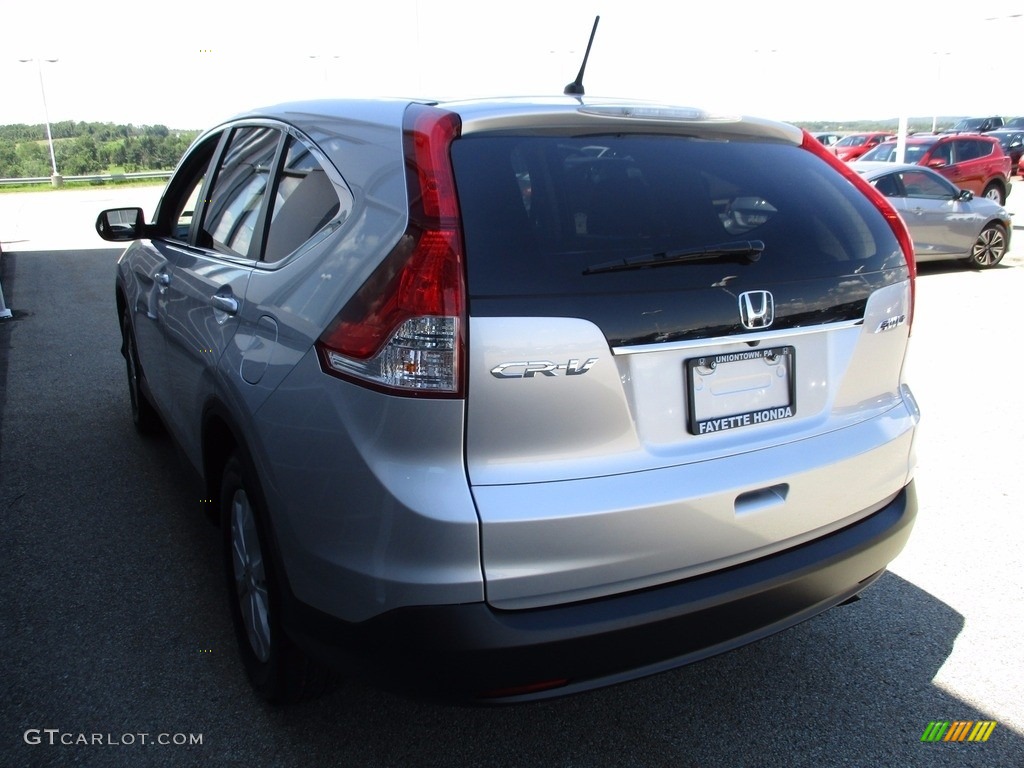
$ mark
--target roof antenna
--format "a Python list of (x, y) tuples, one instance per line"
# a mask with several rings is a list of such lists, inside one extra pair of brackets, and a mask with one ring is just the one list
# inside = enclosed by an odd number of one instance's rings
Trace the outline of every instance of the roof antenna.
[(566, 85), (564, 89), (564, 94), (569, 95), (584, 95), (583, 78), (589, 55), (596, 31), (600, 19), (600, 15), (596, 16), (590, 37), (579, 73), (574, 81)]

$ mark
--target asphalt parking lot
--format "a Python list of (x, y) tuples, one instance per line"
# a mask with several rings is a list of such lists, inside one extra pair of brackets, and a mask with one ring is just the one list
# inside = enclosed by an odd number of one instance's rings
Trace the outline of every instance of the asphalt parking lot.
[[(140, 202), (151, 213), (160, 188), (0, 194), (0, 281), (15, 318), (0, 322), (0, 746), (0, 765), (705, 766), (1024, 766), (1024, 519), (1023, 412), (1019, 404), (1019, 308), (1024, 289), (1024, 213), (1018, 216), (1013, 251), (997, 269), (977, 272), (950, 265), (923, 265), (918, 283), (909, 377), (924, 414), (918, 443), (920, 514), (910, 543), (885, 575), (858, 600), (763, 641), (681, 670), (577, 697), (515, 708), (471, 709), (413, 701), (352, 683), (320, 699), (282, 710), (266, 707), (251, 694), (236, 654), (224, 597), (217, 537), (169, 441), (139, 439), (130, 423), (113, 296), (116, 254), (90, 229), (98, 209)], [(932, 721), (995, 721), (996, 727), (984, 743), (921, 742)], [(1009, 208), (1024, 212), (1024, 182), (1018, 180)]]

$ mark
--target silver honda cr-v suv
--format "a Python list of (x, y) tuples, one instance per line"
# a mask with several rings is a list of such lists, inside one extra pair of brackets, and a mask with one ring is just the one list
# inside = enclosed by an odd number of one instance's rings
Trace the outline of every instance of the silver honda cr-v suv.
[(562, 695), (686, 664), (781, 630), (854, 596), (877, 578), (906, 542), (917, 509), (912, 477), (918, 410), (902, 375), (913, 311), (914, 260), (906, 229), (885, 200), (799, 128), (760, 120), (714, 118), (692, 109), (564, 96), (553, 98), (432, 103), (391, 100), (308, 102), (261, 109), (225, 122), (199, 137), (177, 168), (151, 221), (138, 209), (103, 211), (96, 226), (106, 240), (132, 241), (117, 266), (116, 302), (135, 424), (144, 432), (165, 425), (218, 503), (231, 604), (243, 658), (255, 686), (271, 700), (293, 700), (330, 678), (321, 669), (369, 674), (382, 683), (475, 701), (508, 702)]

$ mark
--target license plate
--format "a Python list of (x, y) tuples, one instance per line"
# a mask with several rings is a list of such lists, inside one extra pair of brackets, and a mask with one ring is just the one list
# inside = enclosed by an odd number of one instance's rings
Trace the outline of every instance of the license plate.
[(792, 346), (739, 351), (737, 352), (690, 359), (685, 362), (688, 397), (688, 429), (691, 434), (698, 435), (710, 434), (790, 418), (795, 415), (795, 351)]

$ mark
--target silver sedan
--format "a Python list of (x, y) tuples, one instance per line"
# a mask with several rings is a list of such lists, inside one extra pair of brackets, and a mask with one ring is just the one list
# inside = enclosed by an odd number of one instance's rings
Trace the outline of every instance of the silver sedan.
[(852, 166), (881, 193), (886, 196), (909, 226), (918, 262), (961, 258), (977, 269), (991, 267), (999, 263), (1009, 248), (1012, 229), (1011, 214), (1003, 207), (989, 199), (975, 197), (971, 191), (958, 189), (939, 173), (920, 165), (861, 161)]

